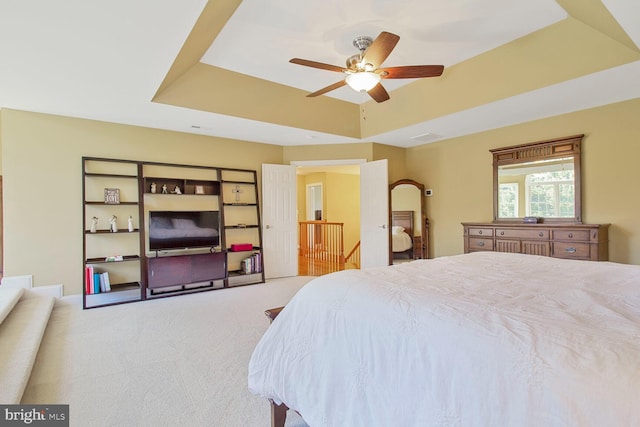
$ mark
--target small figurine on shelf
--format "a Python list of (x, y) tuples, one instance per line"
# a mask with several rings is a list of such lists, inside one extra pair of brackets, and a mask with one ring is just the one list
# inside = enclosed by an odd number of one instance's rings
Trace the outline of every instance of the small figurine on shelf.
[(150, 186), (150, 192), (154, 194), (155, 194), (157, 190), (157, 186), (155, 182), (152, 182)]
[(92, 233), (96, 233), (97, 229), (98, 217), (94, 216), (91, 220), (90, 231)]
[(175, 186), (174, 193), (175, 194), (182, 194), (179, 186)]
[(132, 216), (129, 216), (128, 221), (128, 230), (129, 232), (133, 232), (134, 230), (133, 224), (133, 220)]
[(165, 184), (163, 184), (162, 189), (162, 194), (168, 194), (167, 185)]
[(114, 232), (118, 232), (117, 222), (116, 224), (117, 217), (114, 215), (112, 215), (109, 221), (110, 223), (110, 231), (116, 233)]

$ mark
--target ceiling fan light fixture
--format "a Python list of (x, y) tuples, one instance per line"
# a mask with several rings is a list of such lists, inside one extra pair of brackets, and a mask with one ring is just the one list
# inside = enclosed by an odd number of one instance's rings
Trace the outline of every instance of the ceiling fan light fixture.
[(346, 81), (347, 85), (356, 91), (361, 92), (367, 92), (377, 85), (380, 82), (381, 78), (379, 75), (373, 72), (359, 72), (350, 74), (346, 77)]

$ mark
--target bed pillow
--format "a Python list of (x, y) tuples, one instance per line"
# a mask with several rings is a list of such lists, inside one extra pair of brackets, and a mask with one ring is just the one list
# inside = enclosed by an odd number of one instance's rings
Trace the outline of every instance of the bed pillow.
[(405, 231), (404, 227), (400, 226), (392, 226), (392, 234), (399, 234)]

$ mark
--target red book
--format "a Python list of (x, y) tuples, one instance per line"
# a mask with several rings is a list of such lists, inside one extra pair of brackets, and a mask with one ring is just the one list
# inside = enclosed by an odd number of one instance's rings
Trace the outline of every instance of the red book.
[(85, 294), (87, 295), (91, 293), (90, 283), (90, 279), (91, 275), (90, 268), (89, 266), (85, 266)]

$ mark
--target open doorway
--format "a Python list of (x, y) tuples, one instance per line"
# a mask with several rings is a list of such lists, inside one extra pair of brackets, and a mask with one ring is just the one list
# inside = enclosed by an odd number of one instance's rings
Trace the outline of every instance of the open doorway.
[(322, 212), (323, 214), (323, 186), (322, 182), (315, 182), (317, 183), (306, 184), (306, 221), (319, 220), (323, 220)]
[(345, 269), (359, 268), (360, 214), (360, 165), (354, 165), (338, 165), (296, 166), (296, 173), (298, 189), (297, 196), (299, 248), (298, 255), (298, 275), (321, 275)]
[[(300, 220), (305, 218), (306, 204), (299, 205), (300, 200), (305, 200), (305, 185), (300, 185), (297, 181), (296, 168), (300, 166), (307, 167), (329, 166), (357, 164), (359, 168), (359, 191), (354, 191), (351, 198), (361, 204), (359, 218), (360, 226), (359, 231), (362, 249), (360, 267), (367, 268), (388, 265), (389, 259), (389, 241), (388, 180), (387, 159), (367, 162), (363, 160), (359, 163), (354, 160), (335, 161), (332, 165), (326, 161), (302, 162), (291, 161), (291, 165), (262, 164), (262, 194), (263, 198), (262, 209), (262, 231), (264, 251), (265, 272), (266, 278), (286, 277), (298, 274), (299, 224)], [(323, 220), (331, 214), (325, 205), (323, 213)], [(323, 198), (327, 197), (327, 184), (323, 188)], [(338, 187), (346, 194), (343, 184), (339, 182)]]

